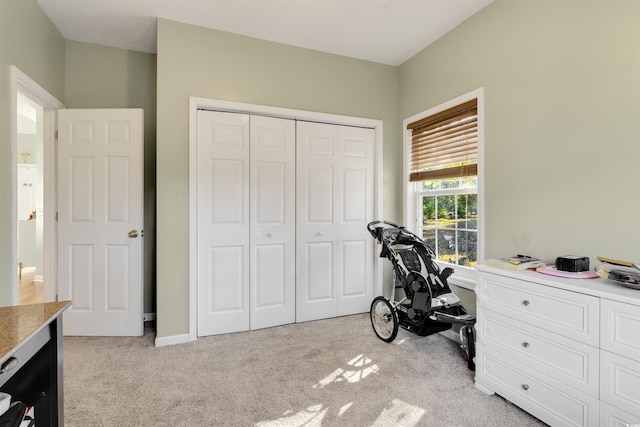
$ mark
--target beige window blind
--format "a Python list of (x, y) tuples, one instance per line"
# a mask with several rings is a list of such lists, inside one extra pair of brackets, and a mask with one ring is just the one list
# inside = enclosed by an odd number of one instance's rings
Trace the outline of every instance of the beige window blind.
[(410, 181), (419, 181), (473, 176), (477, 175), (478, 139), (477, 114), (477, 98), (441, 112), (409, 124), (406, 129), (412, 130), (410, 176)]

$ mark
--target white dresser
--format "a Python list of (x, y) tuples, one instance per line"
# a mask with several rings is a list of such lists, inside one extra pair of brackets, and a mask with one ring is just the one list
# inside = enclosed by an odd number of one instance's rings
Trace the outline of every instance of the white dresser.
[(476, 387), (486, 393), (500, 395), (551, 426), (615, 426), (619, 427), (640, 426), (640, 290), (631, 289), (600, 279), (564, 279), (532, 271), (516, 272), (479, 265), (477, 288), (477, 324)]

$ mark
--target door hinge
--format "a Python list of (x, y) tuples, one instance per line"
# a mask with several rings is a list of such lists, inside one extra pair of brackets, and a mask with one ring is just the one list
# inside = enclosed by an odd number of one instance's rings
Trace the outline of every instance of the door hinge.
[(55, 215), (55, 220), (57, 223), (58, 219), (58, 212), (56, 212)]
[(57, 128), (54, 132), (54, 139), (56, 139), (57, 141), (58, 137), (58, 131)]

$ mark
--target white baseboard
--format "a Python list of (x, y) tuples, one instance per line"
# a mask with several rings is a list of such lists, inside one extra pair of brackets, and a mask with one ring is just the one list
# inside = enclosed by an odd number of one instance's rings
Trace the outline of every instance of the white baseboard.
[(156, 313), (144, 313), (143, 316), (143, 321), (155, 321), (156, 319)]
[(164, 337), (157, 337), (155, 340), (155, 347), (159, 347), (180, 344), (189, 342), (189, 334), (181, 334), (179, 335), (170, 336)]
[(42, 284), (44, 281), (43, 275), (36, 275), (34, 278), (34, 282), (40, 284)]

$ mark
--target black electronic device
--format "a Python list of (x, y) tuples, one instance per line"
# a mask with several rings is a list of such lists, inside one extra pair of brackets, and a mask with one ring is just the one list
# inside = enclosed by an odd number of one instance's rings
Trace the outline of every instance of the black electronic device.
[(562, 256), (556, 258), (555, 266), (558, 271), (575, 272), (581, 272), (589, 270), (589, 258), (581, 256)]

